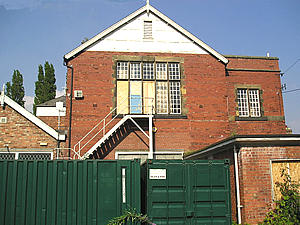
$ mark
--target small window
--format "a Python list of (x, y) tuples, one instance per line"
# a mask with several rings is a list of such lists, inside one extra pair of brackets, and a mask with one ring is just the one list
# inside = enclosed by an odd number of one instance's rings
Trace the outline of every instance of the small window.
[(167, 64), (165, 63), (157, 63), (156, 66), (156, 79), (161, 80), (167, 80)]
[(157, 82), (156, 84), (157, 96), (156, 100), (157, 108), (157, 113), (160, 114), (167, 114), (168, 112), (168, 83), (166, 82)]
[(180, 86), (180, 82), (170, 82), (170, 108), (171, 114), (180, 114), (181, 112), (181, 99)]
[(238, 110), (240, 118), (241, 117), (259, 117), (261, 116), (260, 101), (259, 94), (259, 90), (257, 89), (238, 89), (237, 92)]
[(128, 62), (118, 62), (117, 65), (117, 78), (120, 79), (128, 79)]
[(130, 78), (133, 79), (141, 79), (141, 64), (139, 63), (130, 63)]
[(152, 63), (144, 63), (143, 66), (143, 78), (146, 79), (154, 79), (154, 64)]
[(152, 39), (152, 21), (144, 21), (144, 39)]
[(169, 79), (172, 80), (179, 80), (180, 78), (180, 68), (179, 63), (169, 63)]

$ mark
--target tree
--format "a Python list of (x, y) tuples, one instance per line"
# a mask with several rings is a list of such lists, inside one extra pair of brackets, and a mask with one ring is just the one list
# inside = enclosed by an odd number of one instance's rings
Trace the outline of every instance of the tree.
[(25, 92), (23, 82), (23, 77), (19, 70), (14, 70), (12, 78), (12, 82), (7, 82), (6, 85), (6, 95), (16, 102), (20, 105), (24, 107), (24, 103), (23, 99), (25, 95)]
[(56, 94), (56, 88), (55, 81), (56, 83), (55, 75), (55, 71), (53, 65), (46, 61), (44, 65), (44, 69), (42, 65), (39, 65), (38, 70), (38, 79), (35, 83), (35, 95), (33, 107), (33, 113), (36, 114), (36, 106), (50, 100), (55, 98)]
[(260, 225), (274, 225), (272, 224), (281, 225), (289, 225), (300, 224), (300, 207), (299, 200), (300, 202), (299, 189), (299, 184), (292, 180), (290, 176), (284, 168), (281, 172), (281, 177), (283, 177), (283, 182), (276, 182), (276, 186), (280, 189), (281, 199), (277, 201), (275, 201), (276, 205), (274, 209), (269, 212), (264, 220)]

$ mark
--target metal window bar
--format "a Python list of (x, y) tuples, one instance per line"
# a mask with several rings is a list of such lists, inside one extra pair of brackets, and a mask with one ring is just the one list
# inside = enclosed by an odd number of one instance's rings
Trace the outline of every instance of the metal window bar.
[(248, 98), (248, 90), (246, 89), (238, 89), (237, 92), (238, 108), (239, 116), (242, 117), (249, 117), (249, 113)]
[(173, 114), (181, 114), (181, 97), (180, 86), (180, 82), (170, 82), (170, 113)]
[(260, 90), (256, 90), (252, 89), (248, 91), (249, 93), (249, 98), (250, 112), (250, 116), (253, 117), (260, 117), (261, 115), (260, 108), (259, 91)]

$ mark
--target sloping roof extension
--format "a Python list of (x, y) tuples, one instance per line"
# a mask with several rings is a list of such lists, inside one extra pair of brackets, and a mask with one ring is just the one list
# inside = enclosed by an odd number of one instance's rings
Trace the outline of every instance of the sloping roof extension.
[(66, 96), (65, 95), (58, 97), (54, 99), (48, 101), (40, 104), (36, 106), (39, 107), (56, 107), (56, 102), (63, 102), (63, 105), (65, 108), (66, 104)]
[(150, 5), (147, 4), (143, 7), (142, 7), (123, 19), (113, 25), (84, 43), (70, 52), (68, 53), (64, 56), (64, 60), (67, 61), (71, 59), (84, 50), (98, 41), (104, 38), (120, 27), (129, 22), (133, 19), (146, 12), (148, 13), (151, 12), (157, 16), (168, 24), (188, 38), (196, 44), (225, 64), (229, 63), (227, 59), (222, 55), (210, 47), (195, 36), (189, 32), (169, 18), (156, 9)]
[(185, 155), (184, 159), (193, 159), (205, 156), (214, 153), (224, 151), (230, 149), (233, 151), (233, 146), (240, 147), (250, 147), (265, 146), (263, 147), (270, 146), (300, 146), (300, 134), (269, 134), (265, 135), (236, 135), (222, 140), (204, 148), (198, 151), (189, 153)]
[(11, 99), (7, 96), (3, 94), (3, 91), (2, 94), (0, 96), (0, 102), (2, 107), (6, 104), (9, 106), (24, 117), (30, 121), (45, 132), (57, 140), (65, 140), (66, 138), (66, 136), (62, 134), (60, 134), (54, 129), (35, 116), (17, 103)]

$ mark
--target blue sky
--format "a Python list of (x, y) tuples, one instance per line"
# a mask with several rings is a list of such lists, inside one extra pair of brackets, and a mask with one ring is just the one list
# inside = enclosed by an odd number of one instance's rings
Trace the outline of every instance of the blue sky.
[[(60, 91), (65, 85), (65, 78), (66, 70), (63, 64), (63, 55), (78, 46), (85, 37), (90, 38), (131, 13), (145, 4), (146, 0), (0, 0), (0, 86), (10, 80), (14, 69), (19, 69), (24, 78), (25, 92), (28, 102), (33, 99), (29, 97), (34, 95), (34, 83), (37, 79), (38, 65), (48, 61), (54, 65), (56, 72), (57, 86)], [(269, 51), (271, 56), (280, 57), (280, 69), (284, 72), (300, 58), (300, 0), (294, 0), (171, 0), (150, 0), (151, 5), (156, 8), (202, 40), (210, 46), (222, 54), (265, 56)], [(300, 91), (284, 93), (284, 104), (287, 123), (295, 133), (300, 133)], [(300, 89), (300, 59), (282, 78), (282, 83), (287, 85), (287, 90)]]

